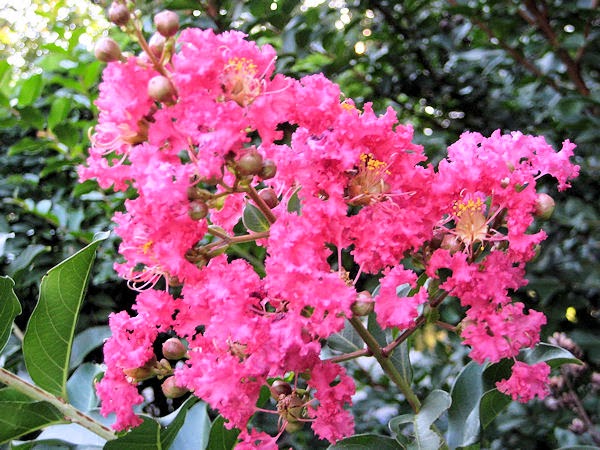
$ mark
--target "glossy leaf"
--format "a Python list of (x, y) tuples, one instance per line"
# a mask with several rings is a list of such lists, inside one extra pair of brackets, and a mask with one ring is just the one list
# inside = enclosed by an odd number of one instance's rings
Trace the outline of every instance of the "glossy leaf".
[[(203, 402), (197, 402), (188, 410), (183, 424), (177, 434), (171, 445), (171, 449), (184, 450), (190, 450), (203, 449), (207, 446), (211, 427), (211, 423), (207, 411), (207, 404)], [(189, 398), (196, 400), (193, 396)]]
[(143, 418), (143, 423), (129, 432), (119, 437), (118, 439), (107, 442), (104, 448), (106, 450), (163, 450), (160, 439), (160, 425), (155, 420), (148, 418)]
[(13, 320), (22, 312), (20, 304), (13, 290), (14, 282), (11, 278), (4, 276), (0, 277), (0, 352), (2, 351), (7, 343), (12, 331)]
[(66, 386), (69, 369), (69, 363), (77, 319), (87, 286), (97, 247), (108, 237), (108, 233), (100, 233), (93, 242), (52, 269), (42, 279), (39, 299), (27, 326), (23, 343), (24, 358), (30, 376), (38, 386), (66, 400), (68, 398)]
[(373, 434), (362, 434), (360, 435), (356, 435), (339, 441), (335, 444), (328, 447), (328, 450), (370, 450), (374, 449), (381, 450), (394, 450), (403, 449), (395, 439), (385, 436)]
[(64, 97), (60, 97), (53, 100), (51, 108), (48, 117), (48, 128), (52, 129), (53, 128), (67, 118), (70, 108), (71, 102), (69, 98)]
[(476, 363), (472, 361), (465, 366), (456, 379), (451, 390), (452, 404), (448, 411), (448, 432), (447, 443), (451, 448), (467, 446), (473, 443), (478, 439), (480, 430), (479, 405), (483, 390), (483, 382), (482, 377), (485, 366)]
[(270, 225), (268, 221), (259, 208), (249, 203), (245, 207), (243, 213), (242, 220), (244, 225), (249, 231), (260, 232), (269, 231)]
[(520, 359), (532, 365), (542, 361), (548, 363), (551, 367), (555, 368), (563, 364), (581, 364), (581, 361), (574, 356), (571, 352), (563, 348), (549, 344), (544, 343), (540, 343), (532, 349), (527, 349), (520, 355)]
[(225, 428), (225, 420), (222, 416), (218, 416), (213, 422), (210, 431), (208, 444), (205, 450), (232, 450), (237, 441), (237, 437), (240, 432), (237, 428), (229, 429)]

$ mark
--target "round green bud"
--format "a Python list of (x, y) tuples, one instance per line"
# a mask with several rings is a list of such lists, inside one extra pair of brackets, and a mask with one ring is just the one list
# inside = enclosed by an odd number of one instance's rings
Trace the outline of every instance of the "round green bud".
[(164, 357), (170, 360), (178, 360), (184, 357), (187, 353), (187, 348), (180, 339), (174, 337), (169, 339), (162, 344), (162, 350)]
[(96, 43), (94, 52), (95, 56), (99, 61), (104, 62), (111, 62), (120, 60), (122, 56), (121, 50), (118, 44), (112, 38), (104, 37), (99, 39)]

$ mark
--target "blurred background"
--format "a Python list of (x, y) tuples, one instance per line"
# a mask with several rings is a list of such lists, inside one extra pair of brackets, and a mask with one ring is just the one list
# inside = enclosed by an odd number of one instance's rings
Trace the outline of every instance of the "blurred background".
[[(514, 448), (541, 449), (593, 443), (598, 436), (600, 372), (600, 10), (597, 0), (423, 0), (391, 1), (347, 0), (270, 0), (224, 1), (219, 0), (137, 1), (148, 37), (153, 33), (152, 15), (163, 9), (178, 11), (183, 26), (243, 31), (260, 44), (270, 44), (278, 50), (277, 71), (296, 77), (321, 72), (341, 86), (342, 92), (360, 106), (369, 101), (379, 113), (392, 106), (402, 122), (414, 125), (416, 140), (434, 163), (444, 156), (446, 147), (467, 130), (488, 134), (497, 129), (543, 135), (557, 149), (565, 138), (577, 143), (576, 160), (582, 172), (569, 191), (557, 194), (551, 180), (541, 180), (558, 203), (552, 220), (544, 225), (549, 237), (528, 271), (529, 285), (514, 296), (549, 316), (543, 339), (566, 346), (586, 363), (578, 368), (567, 366), (554, 379), (552, 397), (529, 405), (511, 404), (485, 432), (482, 448)], [(94, 232), (111, 229), (110, 216), (121, 207), (127, 194), (101, 191), (92, 180), (79, 185), (75, 168), (85, 160), (89, 131), (97, 114), (94, 104), (103, 65), (93, 58), (93, 43), (101, 35), (111, 35), (127, 51), (138, 52), (138, 45), (105, 18), (109, 3), (80, 0), (0, 0), (0, 274), (13, 277), (24, 311), (16, 323), (23, 326), (36, 301), (39, 281), (47, 270), (91, 241)], [(447, 389), (467, 360), (467, 352), (455, 338), (426, 327), (411, 339), (414, 380), (418, 393), (438, 387)], [(108, 313), (130, 307), (135, 294), (112, 272), (118, 244), (114, 235), (100, 250), (79, 327), (93, 330), (99, 345), (105, 336)], [(355, 399), (358, 432), (377, 431), (386, 434), (388, 419), (404, 411), (389, 383), (367, 361), (349, 362), (360, 389)], [(23, 364), (18, 339), (14, 338), (0, 356), (0, 366), (17, 367)], [(323, 447), (306, 431), (282, 438), (282, 444), (306, 448)], [(145, 408), (158, 416), (168, 413), (175, 406), (158, 398)], [(101, 363), (100, 350), (87, 357)]]

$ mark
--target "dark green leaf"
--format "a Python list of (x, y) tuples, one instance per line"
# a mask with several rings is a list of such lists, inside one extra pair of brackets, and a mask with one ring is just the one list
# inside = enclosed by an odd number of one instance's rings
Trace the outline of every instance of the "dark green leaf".
[(385, 436), (373, 434), (360, 434), (362, 435), (357, 435), (341, 440), (334, 444), (328, 447), (328, 450), (371, 450), (375, 449), (380, 450), (394, 450), (403, 449), (395, 439)]
[(244, 208), (242, 220), (244, 225), (249, 231), (260, 232), (269, 231), (270, 225), (268, 221), (259, 208), (253, 205), (248, 203)]
[(412, 367), (409, 356), (408, 341), (404, 341), (394, 349), (390, 358), (394, 366), (399, 372), (407, 383), (411, 384), (413, 377), (413, 372)]
[(50, 404), (46, 402), (1, 401), (0, 402), (0, 444), (23, 435), (40, 429), (52, 424), (60, 423), (64, 423), (64, 416), (55, 408)]
[(48, 142), (42, 139), (34, 139), (30, 137), (25, 137), (27, 138), (22, 139), (13, 145), (8, 149), (8, 156), (14, 156), (23, 153), (30, 154), (34, 154), (41, 151), (46, 149), (48, 146)]
[(52, 269), (42, 279), (39, 299), (30, 319), (24, 336), (23, 349), (25, 362), (30, 376), (37, 385), (51, 393), (67, 400), (66, 384), (69, 370), (69, 363), (77, 319), (87, 286), (96, 250), (100, 243), (108, 237), (108, 233), (100, 233), (93, 242)]
[(36, 74), (24, 81), (21, 87), (18, 99), (18, 105), (23, 106), (31, 105), (40, 95), (42, 91), (43, 85), (43, 80), (41, 74)]
[(13, 322), (16, 316), (22, 313), (20, 304), (13, 290), (14, 282), (11, 278), (3, 275), (0, 279), (0, 352), (3, 350), (11, 334)]
[(237, 437), (240, 432), (237, 428), (229, 429), (225, 428), (225, 420), (222, 416), (218, 416), (213, 422), (210, 431), (208, 444), (205, 450), (232, 450), (237, 441)]
[(456, 379), (452, 388), (451, 394), (452, 398), (452, 404), (448, 411), (448, 434), (447, 443), (452, 448), (466, 446), (472, 444), (478, 439), (480, 430), (479, 407), (480, 400), (483, 393), (483, 382), (482, 378), (485, 367), (471, 360), (462, 370)]
[(107, 450), (164, 450), (161, 444), (160, 435), (160, 425), (153, 419), (145, 417), (142, 424), (115, 440), (108, 441), (103, 449)]
[(479, 409), (479, 414), (481, 422), (481, 425), (485, 430), (493, 421), (511, 401), (511, 398), (501, 393), (497, 389), (493, 389), (486, 392), (481, 398)]

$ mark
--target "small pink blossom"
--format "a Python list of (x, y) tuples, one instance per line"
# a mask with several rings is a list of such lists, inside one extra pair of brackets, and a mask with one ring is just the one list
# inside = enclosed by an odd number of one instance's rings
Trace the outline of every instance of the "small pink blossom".
[(517, 400), (522, 403), (527, 403), (535, 397), (542, 399), (548, 395), (549, 391), (549, 382), (550, 366), (544, 362), (537, 363), (533, 365), (529, 365), (523, 362), (516, 361), (512, 368), (512, 376), (508, 379), (504, 379), (496, 383), (498, 390), (503, 393), (511, 396), (513, 400)]

